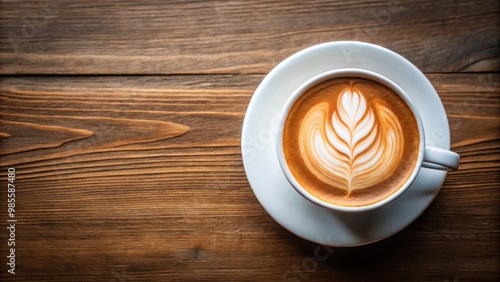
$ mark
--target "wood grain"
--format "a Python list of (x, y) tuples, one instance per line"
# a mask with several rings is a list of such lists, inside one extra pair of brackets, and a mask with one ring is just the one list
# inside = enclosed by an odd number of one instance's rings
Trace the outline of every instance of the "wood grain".
[[(497, 74), (428, 74), (439, 93), (449, 116), (452, 132), (452, 146), (462, 157), (459, 171), (450, 173), (437, 198), (418, 220), (401, 232), (383, 241), (363, 247), (326, 249), (297, 238), (274, 222), (258, 203), (247, 181), (241, 161), (240, 134), (245, 111), (252, 94), (264, 75), (212, 75), (40, 77), (4, 77), (0, 79), (0, 145), (3, 155), (0, 162), (2, 171), (15, 166), (18, 205), (17, 244), (18, 274), (14, 277), (6, 273), (6, 265), (2, 262), (0, 269), (2, 279), (46, 281), (147, 281), (197, 280), (274, 281), (285, 279), (307, 280), (388, 281), (495, 281), (499, 279), (500, 247), (499, 216), (500, 192), (500, 83)], [(310, 259), (318, 250), (329, 257), (326, 261), (313, 263)], [(7, 237), (1, 237), (0, 248), (5, 254)], [(6, 206), (6, 199), (2, 198), (1, 206)], [(26, 134), (35, 138), (26, 140)]]
[(303, 1), (149, 1), (145, 3), (106, 0), (97, 2), (57, 0), (28, 1), (2, 0), (0, 4), (0, 74), (171, 74), (266, 73), (280, 61), (299, 50), (323, 42), (339, 40), (360, 40), (382, 45), (406, 57), (425, 72), (467, 72), (500, 71), (500, 47), (499, 2), (494, 0), (482, 1), (430, 0), (408, 1)]
[[(500, 6), (498, 1), (419, 0), (415, 1), (321, 1), (146, 1), (0, 0), (0, 175), (5, 186), (8, 167), (16, 168), (16, 275), (7, 274), (6, 193), (0, 192), (0, 214), (2, 219), (0, 281), (332, 281), (500, 281), (500, 85)], [(439, 93), (450, 121), (452, 148), (462, 156), (459, 171), (449, 173), (441, 191), (429, 208), (411, 226), (383, 241), (357, 248), (329, 248), (306, 242), (276, 224), (257, 201), (246, 178), (241, 159), (240, 134), (245, 111), (257, 85), (276, 64), (297, 51), (316, 44), (336, 40), (359, 40), (379, 44), (400, 53), (425, 72)], [(325, 259), (311, 259), (320, 253)]]

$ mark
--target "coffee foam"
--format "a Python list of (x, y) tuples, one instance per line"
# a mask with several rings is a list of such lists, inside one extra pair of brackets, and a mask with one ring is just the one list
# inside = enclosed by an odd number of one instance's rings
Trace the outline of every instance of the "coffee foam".
[(346, 206), (360, 206), (367, 205), (380, 201), (395, 192), (410, 177), (417, 159), (419, 150), (419, 139), (418, 126), (412, 112), (399, 95), (383, 85), (370, 80), (358, 78), (338, 78), (325, 81), (308, 90), (294, 105), (285, 124), (284, 141), (285, 158), (294, 176), (303, 187), (318, 198), (331, 203)]

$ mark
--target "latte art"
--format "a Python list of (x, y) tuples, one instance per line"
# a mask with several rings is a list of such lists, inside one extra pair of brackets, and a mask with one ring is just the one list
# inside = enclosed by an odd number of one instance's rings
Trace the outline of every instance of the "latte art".
[(331, 116), (329, 103), (321, 103), (312, 108), (305, 117), (299, 135), (300, 153), (309, 170), (319, 179), (328, 184), (346, 190), (348, 196), (353, 190), (366, 188), (375, 184), (392, 173), (397, 165), (402, 153), (403, 138), (399, 121), (391, 110), (375, 101), (370, 105), (359, 90), (352, 86), (343, 90), (337, 101), (337, 106)]
[(310, 87), (296, 100), (288, 113), (283, 130), (283, 154), (289, 170), (301, 187), (315, 197), (326, 202), (343, 206), (365, 206), (381, 201), (399, 190), (411, 176), (418, 160), (420, 147), (420, 134), (415, 116), (404, 100), (392, 89), (376, 81), (358, 77), (338, 77), (328, 79)]

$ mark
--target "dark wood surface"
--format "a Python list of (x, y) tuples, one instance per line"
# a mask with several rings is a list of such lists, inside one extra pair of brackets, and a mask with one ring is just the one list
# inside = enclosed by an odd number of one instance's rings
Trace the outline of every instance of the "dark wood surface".
[[(498, 281), (500, 277), (500, 34), (498, 1), (300, 1), (148, 1), (147, 5), (136, 1), (1, 1), (0, 8), (0, 141), (1, 187), (0, 280), (5, 281), (222, 281)], [(245, 111), (255, 89), (269, 70), (286, 57), (306, 47), (333, 40), (360, 40), (375, 43), (400, 53), (425, 72), (443, 101), (450, 122), (452, 148), (462, 156), (459, 170), (448, 174), (444, 187), (429, 208), (409, 227), (385, 240), (362, 247), (329, 249), (328, 260), (310, 262), (318, 246), (303, 240), (285, 230), (266, 213), (255, 198), (244, 173), (240, 147), (241, 128)], [(7, 273), (7, 168), (16, 168), (16, 275)]]

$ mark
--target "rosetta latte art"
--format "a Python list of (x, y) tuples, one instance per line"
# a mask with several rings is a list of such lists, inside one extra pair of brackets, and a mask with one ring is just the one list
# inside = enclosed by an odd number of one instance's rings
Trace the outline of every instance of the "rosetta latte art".
[(311, 108), (305, 117), (299, 133), (300, 153), (308, 169), (319, 179), (325, 183), (346, 191), (347, 197), (354, 190), (371, 187), (389, 176), (396, 168), (403, 153), (403, 136), (400, 123), (395, 115), (391, 110), (375, 100), (369, 103), (358, 89), (352, 86), (343, 90), (338, 97), (336, 109), (330, 110), (330, 105), (325, 102), (320, 103)]

